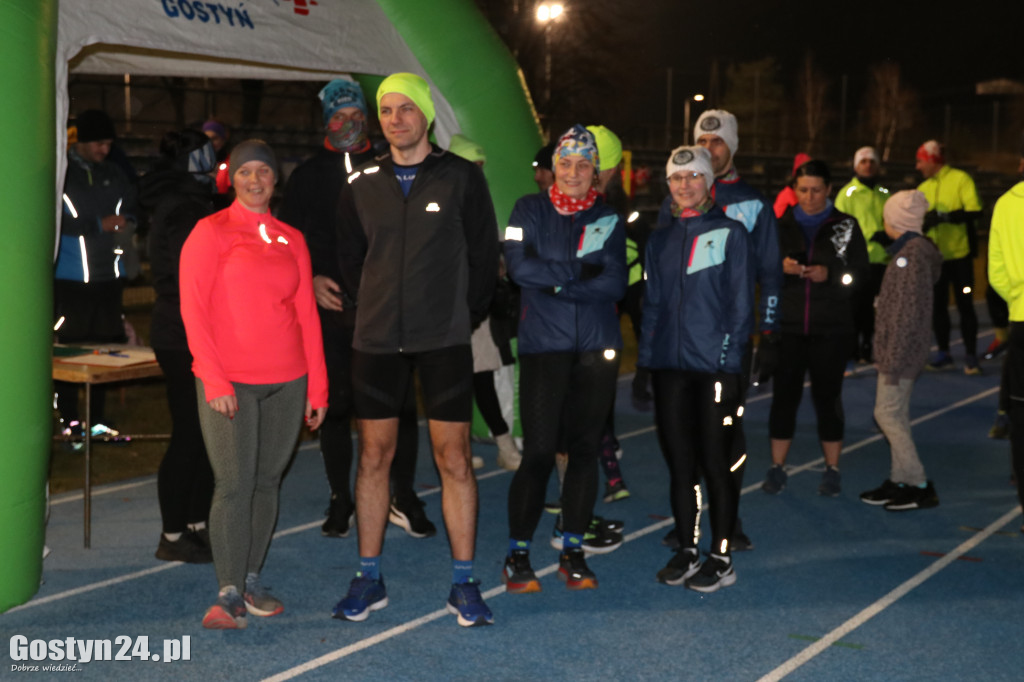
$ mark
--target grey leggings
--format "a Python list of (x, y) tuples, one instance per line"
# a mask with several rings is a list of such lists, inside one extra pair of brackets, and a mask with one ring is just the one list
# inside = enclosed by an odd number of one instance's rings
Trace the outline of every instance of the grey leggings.
[[(216, 573), (220, 589), (232, 585), (242, 591), (247, 573), (258, 573), (264, 561), (277, 518), (281, 477), (293, 453), (301, 427), (305, 403), (307, 380), (305, 376), (290, 382), (260, 385), (233, 383), (239, 409), (233, 419), (228, 419), (211, 408), (207, 402), (200, 400), (199, 413), (203, 435), (215, 480), (215, 489), (210, 512), (209, 528)], [(204, 395), (202, 383), (197, 379), (198, 396)]]

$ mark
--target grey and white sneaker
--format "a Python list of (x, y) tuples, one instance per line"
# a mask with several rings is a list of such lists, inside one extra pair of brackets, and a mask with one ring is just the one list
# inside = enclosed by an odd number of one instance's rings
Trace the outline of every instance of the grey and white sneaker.
[(246, 578), (243, 598), (246, 610), (249, 614), (262, 617), (268, 617), (277, 615), (284, 612), (284, 606), (282, 602), (271, 594), (266, 587), (262, 586), (258, 573), (248, 573)]

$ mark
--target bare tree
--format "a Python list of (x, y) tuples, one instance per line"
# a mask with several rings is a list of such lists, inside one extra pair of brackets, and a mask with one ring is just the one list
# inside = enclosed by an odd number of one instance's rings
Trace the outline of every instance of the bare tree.
[(753, 143), (747, 148), (752, 151), (764, 151), (761, 138), (765, 130), (774, 130), (780, 110), (780, 104), (783, 100), (783, 89), (779, 79), (779, 68), (775, 57), (767, 57), (754, 61), (731, 64), (726, 68), (726, 82), (725, 93), (720, 102), (713, 98), (708, 101), (709, 107), (723, 107), (738, 117), (743, 139), (753, 139)]
[(900, 66), (895, 63), (886, 62), (873, 65), (870, 71), (870, 81), (864, 99), (865, 117), (870, 126), (870, 136), (876, 148), (880, 150), (883, 163), (889, 159), (898, 132), (910, 129), (916, 116), (918, 98), (916, 93), (902, 82)]
[(798, 100), (802, 106), (801, 119), (805, 125), (806, 143), (806, 148), (810, 154), (815, 151), (820, 135), (831, 118), (831, 112), (825, 105), (829, 82), (823, 71), (816, 64), (812, 53), (805, 54), (798, 78)]

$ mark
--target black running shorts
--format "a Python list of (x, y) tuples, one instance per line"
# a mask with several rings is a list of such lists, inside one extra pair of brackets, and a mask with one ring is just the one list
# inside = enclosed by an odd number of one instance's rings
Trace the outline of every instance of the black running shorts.
[(429, 420), (452, 422), (470, 422), (472, 417), (473, 373), (471, 348), (469, 344), (416, 353), (395, 353), (381, 354), (353, 351), (352, 381), (355, 412), (358, 419), (377, 419), (398, 418), (409, 382), (413, 380), (413, 371), (418, 372), (426, 415)]

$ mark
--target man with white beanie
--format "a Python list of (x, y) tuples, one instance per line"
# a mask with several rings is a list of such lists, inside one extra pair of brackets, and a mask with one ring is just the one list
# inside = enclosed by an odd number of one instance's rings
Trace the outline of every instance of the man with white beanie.
[(873, 348), (878, 374), (874, 418), (889, 442), (891, 451), (891, 473), (879, 488), (862, 493), (859, 498), (867, 504), (884, 506), (887, 511), (903, 511), (937, 506), (939, 501), (933, 485), (927, 478), (911, 436), (909, 408), (911, 394), (916, 378), (924, 368), (927, 359), (934, 288), (942, 270), (942, 257), (937, 247), (922, 235), (922, 227), (928, 208), (928, 199), (919, 190), (907, 190), (895, 193), (884, 205), (884, 230), (893, 241), (887, 250), (891, 260), (885, 271), (878, 300)]
[[(743, 223), (751, 238), (752, 254), (760, 296), (758, 311), (760, 337), (756, 372), (758, 382), (770, 378), (778, 364), (778, 305), (782, 281), (782, 258), (780, 254), (776, 219), (771, 205), (760, 192), (744, 181), (736, 171), (734, 159), (738, 146), (738, 126), (736, 117), (726, 110), (712, 109), (702, 113), (695, 124), (694, 137), (696, 144), (708, 150), (715, 179), (709, 194), (729, 217)], [(741, 419), (734, 431), (733, 452), (736, 461), (745, 460), (746, 442)], [(741, 522), (738, 518), (733, 539), (733, 551), (752, 549), (753, 544), (743, 531)], [(659, 227), (669, 224), (672, 217), (670, 212), (671, 196), (663, 203), (658, 222)], [(747, 354), (744, 360), (744, 375), (749, 377), (753, 344), (747, 344)], [(734, 472), (740, 488), (745, 465), (741, 464)], [(663, 542), (673, 547), (678, 539), (670, 532)], [(746, 386), (745, 381), (742, 398), (745, 402)]]
[(857, 289), (854, 306), (854, 319), (857, 337), (856, 358), (867, 364), (872, 361), (872, 340), (874, 329), (874, 300), (878, 294), (889, 257), (885, 248), (891, 243), (883, 227), (883, 208), (890, 195), (890, 191), (879, 183), (879, 161), (876, 149), (865, 145), (855, 152), (853, 163), (854, 177), (838, 191), (834, 202), (836, 209), (856, 218), (868, 247), (868, 255), (871, 266), (869, 279)]

